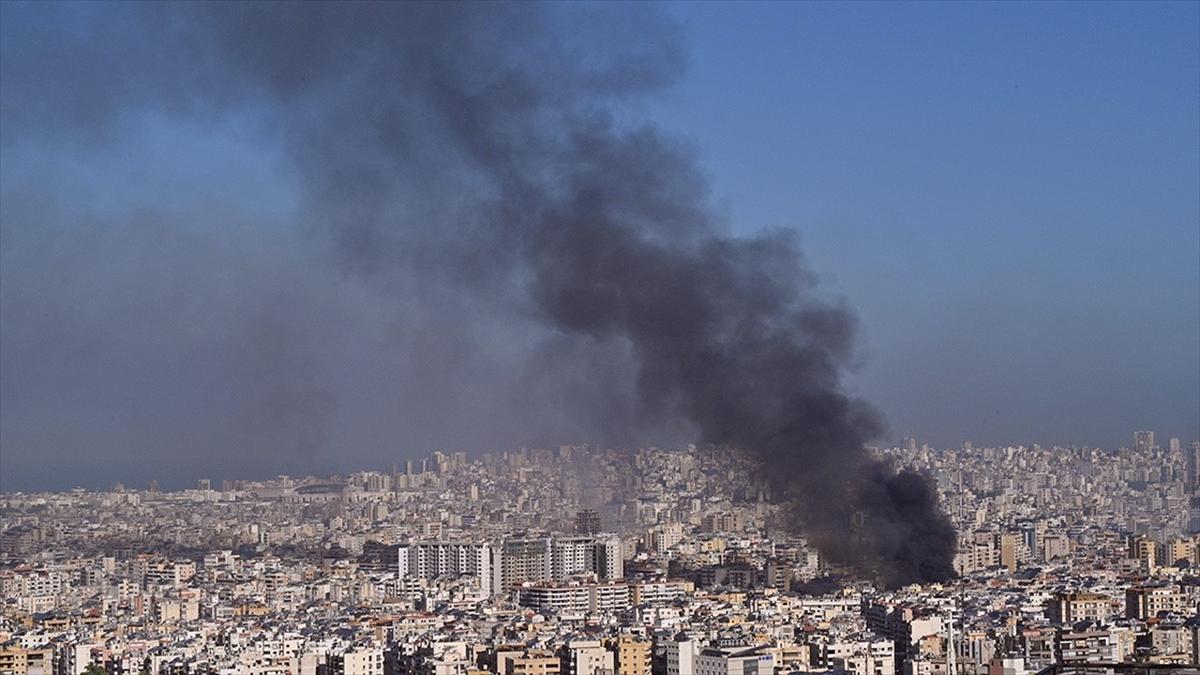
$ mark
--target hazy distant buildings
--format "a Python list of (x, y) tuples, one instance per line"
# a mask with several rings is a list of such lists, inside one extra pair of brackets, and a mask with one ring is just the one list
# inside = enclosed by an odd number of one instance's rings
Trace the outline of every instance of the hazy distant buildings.
[(682, 525), (678, 523), (667, 523), (650, 530), (647, 536), (647, 540), (650, 550), (656, 553), (663, 553), (683, 540), (684, 534)]
[(1200, 489), (1200, 441), (1189, 444), (1185, 457), (1186, 473), (1186, 485), (1193, 491)]
[(1135, 431), (1133, 435), (1133, 449), (1138, 452), (1147, 452), (1156, 447), (1154, 440), (1154, 431), (1142, 430), (1144, 431)]
[(575, 533), (581, 535), (595, 535), (602, 531), (602, 526), (600, 514), (596, 511), (592, 509), (585, 509), (577, 512), (574, 525)]
[(1185, 530), (1185, 534), (1192, 535), (1200, 533), (1200, 495), (1194, 495), (1188, 499), (1188, 513), (1187, 522)]

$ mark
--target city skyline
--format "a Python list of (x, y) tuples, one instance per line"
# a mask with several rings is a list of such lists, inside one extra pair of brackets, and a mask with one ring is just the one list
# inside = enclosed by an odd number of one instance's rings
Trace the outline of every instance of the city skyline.
[[(523, 446), (475, 452), (444, 448), (399, 455), (391, 461), (378, 465), (330, 468), (319, 471), (289, 471), (284, 467), (253, 474), (221, 474), (201, 473), (191, 476), (160, 477), (144, 472), (106, 482), (100, 479), (74, 483), (66, 482), (54, 485), (10, 488), (0, 478), (0, 493), (61, 493), (81, 489), (91, 492), (104, 492), (118, 488), (129, 491), (183, 491), (191, 489), (223, 489), (221, 485), (268, 482), (284, 477), (294, 480), (344, 479), (361, 474), (409, 475), (433, 470), (431, 462), (436, 457), (462, 456), (472, 461), (485, 457), (512, 452), (546, 452), (559, 447), (588, 448), (605, 452), (635, 452), (652, 448), (683, 453), (696, 445), (679, 446), (607, 447), (576, 443), (541, 446)], [(1070, 452), (1084, 450), (1114, 454), (1124, 450), (1143, 452), (1153, 449), (1179, 455), (1188, 467), (1200, 467), (1200, 440), (1188, 441), (1175, 437), (1163, 440), (1177, 443), (1178, 447), (1167, 443), (1139, 446), (1135, 437), (1147, 431), (1134, 431), (1134, 442), (1110, 448), (1074, 444), (1063, 446), (1037, 443), (1025, 444), (979, 445), (968, 439), (959, 444), (946, 447), (936, 447), (912, 437), (904, 437), (892, 445), (870, 446), (873, 451), (888, 451), (977, 452), (992, 451), (1006, 448), (1023, 449), (1029, 448), (1056, 449)]]
[(837, 548), (795, 532), (790, 509), (769, 495), (771, 484), (746, 457), (711, 449), (613, 451), (570, 446), (500, 452), (479, 458), (439, 452), (391, 471), (361, 471), (332, 481), (280, 475), (269, 480), (201, 481), (182, 491), (127, 490), (0, 496), (0, 667), (24, 675), (81, 675), (88, 666), (109, 672), (331, 675), (415, 675), (438, 671), (463, 675), (518, 675), (533, 666), (549, 675), (704, 675), (759, 664), (758, 675), (798, 672), (834, 675), (1035, 675), (1079, 664), (1123, 662), (1131, 674), (1151, 665), (1164, 675), (1195, 675), (1200, 649), (1200, 458), (1145, 442), (1119, 453), (1045, 448), (979, 448), (931, 452), (908, 443), (882, 452), (892, 461), (929, 477), (957, 533), (952, 577), (929, 583), (896, 583), (889, 571), (862, 560), (838, 560)]
[(1200, 2), (548, 2), (263, 0), (95, 2), (0, 0), (0, 675), (1148, 675), (1200, 675)]

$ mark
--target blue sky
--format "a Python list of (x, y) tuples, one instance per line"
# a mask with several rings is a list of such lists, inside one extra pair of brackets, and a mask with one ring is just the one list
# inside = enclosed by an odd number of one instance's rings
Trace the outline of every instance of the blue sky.
[[(734, 234), (795, 227), (825, 293), (847, 297), (862, 321), (862, 355), (850, 387), (882, 409), (890, 424), (884, 442), (911, 435), (935, 445), (1026, 443), (1120, 446), (1138, 428), (1189, 441), (1200, 438), (1200, 3), (702, 3), (655, 5), (679, 24), (688, 66), (673, 86), (625, 101), (619, 114), (649, 119), (690, 143), (709, 178), (715, 207)], [(91, 23), (109, 16), (97, 5), (4, 4), (0, 152), (1, 314), (0, 487), (226, 476), (386, 467), (399, 456), (477, 445), (480, 438), (518, 439), (523, 418), (495, 404), (497, 383), (525, 382), (499, 365), (504, 351), (446, 340), (463, 317), (434, 316), (422, 327), (422, 311), (331, 266), (296, 168), (277, 109), (250, 101), (210, 109), (203, 97), (223, 88), (182, 94), (158, 42), (140, 43), (132, 4), (114, 12), (106, 30), (127, 37), (101, 45), (79, 41)], [(279, 395), (300, 398), (299, 416), (278, 423), (308, 435), (304, 411), (328, 416), (315, 455), (287, 455), (291, 434), (244, 421)], [(266, 315), (266, 330), (295, 336), (294, 353), (272, 354), (257, 376), (244, 362)], [(422, 370), (430, 335), (451, 360), (475, 354), (454, 374)], [(320, 391), (339, 395), (337, 410), (322, 412)], [(570, 442), (570, 422), (553, 422), (558, 442)], [(436, 392), (423, 402), (392, 390)]]
[(893, 432), (951, 445), (961, 440), (1120, 444), (1135, 427), (1189, 439), (1200, 435), (1200, 3), (1196, 3), (678, 3), (668, 8), (684, 25), (692, 62), (684, 80), (654, 111), (660, 120), (695, 139), (733, 227), (794, 226), (801, 231), (810, 261), (833, 289), (851, 298), (864, 321), (865, 361), (856, 384), (888, 413)]

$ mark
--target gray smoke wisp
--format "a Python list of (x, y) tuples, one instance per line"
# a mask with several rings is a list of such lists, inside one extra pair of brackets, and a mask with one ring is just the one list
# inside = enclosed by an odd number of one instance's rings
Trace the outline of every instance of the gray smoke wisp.
[[(218, 120), (232, 111), (258, 117), (266, 135), (279, 139), (304, 189), (304, 227), (331, 235), (344, 271), (398, 297), (433, 297), (447, 292), (469, 298), (464, 311), (477, 307), (521, 323), (533, 348), (526, 369), (542, 379), (570, 379), (562, 391), (586, 393), (587, 415), (614, 437), (634, 440), (639, 429), (661, 429), (685, 419), (704, 442), (750, 452), (762, 462), (776, 494), (794, 502), (798, 528), (833, 561), (879, 572), (890, 585), (950, 578), (955, 535), (928, 482), (916, 473), (892, 471), (864, 449), (882, 430), (877, 411), (846, 392), (842, 377), (854, 358), (855, 316), (847, 304), (823, 298), (791, 232), (780, 230), (753, 237), (730, 237), (710, 208), (707, 184), (687, 143), (641, 121), (645, 100), (678, 78), (685, 63), (678, 28), (647, 8), (560, 7), (531, 4), (228, 4), (108, 6), (83, 18), (72, 50), (45, 57), (71, 61), (63, 71), (88, 83), (36, 84), (38, 105), (5, 110), (5, 134), (20, 135), (31, 122), (59, 124), (59, 134), (113, 135), (129, 105), (199, 120)], [(324, 397), (309, 398), (305, 405), (326, 410)]]

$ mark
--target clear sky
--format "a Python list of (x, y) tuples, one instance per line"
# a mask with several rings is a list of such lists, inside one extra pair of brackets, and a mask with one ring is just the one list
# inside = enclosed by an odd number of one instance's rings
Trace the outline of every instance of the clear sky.
[[(1190, 441), (1200, 437), (1200, 3), (700, 3), (659, 5), (678, 26), (687, 66), (671, 85), (617, 109), (635, 119), (646, 115), (693, 147), (722, 219), (735, 234), (794, 227), (826, 293), (845, 296), (860, 314), (862, 355), (849, 386), (879, 407), (889, 421), (885, 442), (909, 435), (936, 445), (1026, 443), (1120, 446), (1139, 428)], [(517, 443), (521, 417), (495, 405), (496, 383), (529, 381), (502, 371), (488, 345), (448, 340), (466, 315), (441, 314), (422, 325), (423, 307), (379, 303), (380, 284), (362, 284), (341, 271), (316, 274), (324, 254), (285, 140), (262, 121), (279, 111), (245, 102), (210, 111), (201, 94), (162, 93), (178, 81), (156, 49), (120, 16), (105, 23), (103, 48), (88, 39), (105, 6), (3, 3), (0, 65), (0, 256), (0, 489), (164, 480), (376, 467), (439, 447), (484, 449), (481, 438)], [(252, 355), (263, 335), (289, 336), (289, 348)], [(402, 413), (387, 404), (393, 388), (427, 393), (427, 401), (405, 396)], [(539, 438), (571, 443), (572, 422), (564, 419)], [(244, 448), (292, 444), (316, 447), (291, 456)], [(521, 404), (536, 414), (538, 401), (563, 399), (550, 388)], [(460, 371), (426, 372), (428, 363), (463, 362)]]
[(685, 27), (691, 61), (687, 77), (659, 111), (662, 122), (693, 137), (736, 226), (787, 225), (800, 229), (811, 264), (856, 305), (863, 319), (866, 354), (857, 385), (888, 414), (893, 432), (944, 444), (1020, 441), (1120, 445), (1136, 427), (1193, 440), (1200, 430), (1200, 3), (702, 3), (670, 5)]

